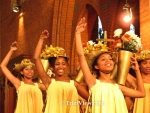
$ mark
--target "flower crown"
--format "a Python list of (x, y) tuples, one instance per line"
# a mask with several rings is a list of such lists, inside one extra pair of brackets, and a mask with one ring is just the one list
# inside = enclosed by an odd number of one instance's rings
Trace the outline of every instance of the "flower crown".
[(34, 68), (35, 66), (36, 65), (29, 60), (31, 59), (24, 59), (20, 62), (22, 63), (13, 64), (16, 66), (12, 69), (14, 70), (18, 72), (19, 72), (25, 68), (27, 67), (28, 68)]
[[(96, 45), (96, 43), (92, 41), (88, 41), (86, 47), (84, 49), (84, 54), (86, 58), (89, 68), (92, 70), (94, 68), (92, 66), (94, 61), (99, 55), (104, 53), (108, 53), (112, 55), (114, 54), (111, 54), (111, 51), (109, 51), (109, 47), (108, 49), (106, 42), (105, 44), (105, 41), (99, 41)], [(112, 56), (113, 58), (115, 57), (113, 56)]]
[(143, 60), (150, 59), (150, 50), (142, 50), (141, 52), (136, 54), (137, 60), (139, 61)]
[(103, 41), (99, 41), (96, 45), (96, 43), (92, 41), (88, 41), (85, 48), (84, 49), (84, 54), (87, 55), (94, 51), (98, 51), (96, 50), (100, 51), (98, 50), (103, 51), (108, 51), (108, 48), (106, 43), (103, 43)]
[(51, 57), (57, 57), (62, 56), (63, 57), (67, 57), (66, 54), (65, 50), (63, 48), (56, 46), (58, 47), (53, 47), (52, 45), (48, 46), (46, 44), (45, 48), (40, 55), (41, 59), (47, 59)]

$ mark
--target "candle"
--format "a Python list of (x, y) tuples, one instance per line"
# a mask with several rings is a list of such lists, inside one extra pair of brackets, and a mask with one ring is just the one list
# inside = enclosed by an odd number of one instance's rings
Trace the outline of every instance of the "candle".
[(104, 31), (104, 39), (107, 39), (107, 31)]

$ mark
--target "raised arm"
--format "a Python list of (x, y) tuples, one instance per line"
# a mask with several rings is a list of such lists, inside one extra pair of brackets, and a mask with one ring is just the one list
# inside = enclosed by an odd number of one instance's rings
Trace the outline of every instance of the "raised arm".
[(85, 20), (85, 18), (82, 18), (76, 27), (76, 33), (75, 31), (76, 41), (76, 49), (80, 64), (84, 77), (85, 81), (90, 89), (96, 82), (96, 79), (94, 77), (91, 73), (86, 60), (84, 55), (81, 39), (81, 32), (85, 30), (86, 25)]
[(42, 64), (40, 56), (41, 53), (44, 40), (48, 38), (49, 36), (49, 32), (46, 30), (45, 30), (41, 33), (40, 38), (36, 47), (34, 55), (35, 63), (37, 71), (39, 76), (46, 88), (48, 88), (48, 87), (50, 83), (50, 78), (45, 71)]
[(137, 61), (135, 57), (132, 57), (131, 60), (131, 68), (135, 71), (136, 75), (136, 79), (137, 85), (136, 91), (135, 89), (131, 89), (124, 86), (120, 86), (120, 87), (122, 91), (125, 96), (134, 97), (144, 97), (145, 95), (145, 91), (143, 82), (139, 68)]
[(129, 73), (127, 77), (126, 83), (128, 86), (126, 87), (129, 87), (133, 89), (136, 89), (137, 88), (137, 84), (135, 83), (137, 83), (136, 78)]
[(18, 46), (17, 43), (18, 42), (13, 42), (11, 46), (10, 45), (10, 50), (9, 51), (1, 63), (0, 67), (1, 66), (2, 73), (3, 72), (6, 77), (15, 87), (17, 90), (19, 88), (20, 84), (21, 83), (19, 79), (14, 76), (7, 67), (7, 65), (14, 51), (16, 51)]

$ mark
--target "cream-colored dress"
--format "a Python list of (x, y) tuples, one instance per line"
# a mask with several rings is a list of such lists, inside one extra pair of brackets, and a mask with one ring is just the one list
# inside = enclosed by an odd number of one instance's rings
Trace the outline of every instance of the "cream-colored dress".
[(92, 107), (90, 111), (90, 109), (85, 112), (90, 113), (128, 113), (126, 105), (123, 94), (122, 93), (117, 84), (113, 84), (102, 82), (99, 81), (101, 80), (96, 80), (96, 83), (90, 90), (92, 102), (90, 103), (91, 102), (87, 103), (90, 105), (91, 103)]
[(143, 98), (137, 98), (135, 99), (133, 113), (150, 113), (150, 84), (146, 83), (144, 83), (145, 93), (146, 91), (146, 96)]
[(78, 94), (75, 86), (74, 85), (74, 81), (72, 80), (70, 80), (70, 83), (68, 82), (55, 81), (55, 79), (52, 79), (52, 81), (47, 90), (47, 100), (46, 104), (45, 113), (79, 113), (79, 107), (78, 98)]
[(39, 88), (37, 83), (34, 84), (36, 85), (32, 85), (26, 84), (23, 82), (21, 82), (21, 86), (18, 88), (17, 93), (18, 98), (17, 100), (17, 104), (16, 108), (15, 113), (43, 113), (42, 111), (43, 107), (43, 103), (42, 94), (41, 90)]

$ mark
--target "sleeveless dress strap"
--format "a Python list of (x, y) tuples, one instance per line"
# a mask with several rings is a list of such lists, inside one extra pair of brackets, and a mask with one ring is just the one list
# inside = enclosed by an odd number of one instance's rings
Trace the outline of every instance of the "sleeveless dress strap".
[(21, 85), (25, 84), (23, 83), (25, 82), (21, 81)]
[(21, 86), (25, 84), (24, 83), (22, 80), (21, 83), (19, 87), (16, 91), (18, 93)]
[(96, 78), (96, 83), (100, 83), (101, 81), (97, 79)]
[(115, 86), (119, 88), (119, 86), (116, 82), (115, 85)]
[(55, 79), (53, 77), (51, 80), (51, 83), (55, 82)]
[(36, 87), (39, 87), (38, 83), (34, 83)]
[(70, 82), (73, 86), (74, 84), (74, 80), (70, 80)]

